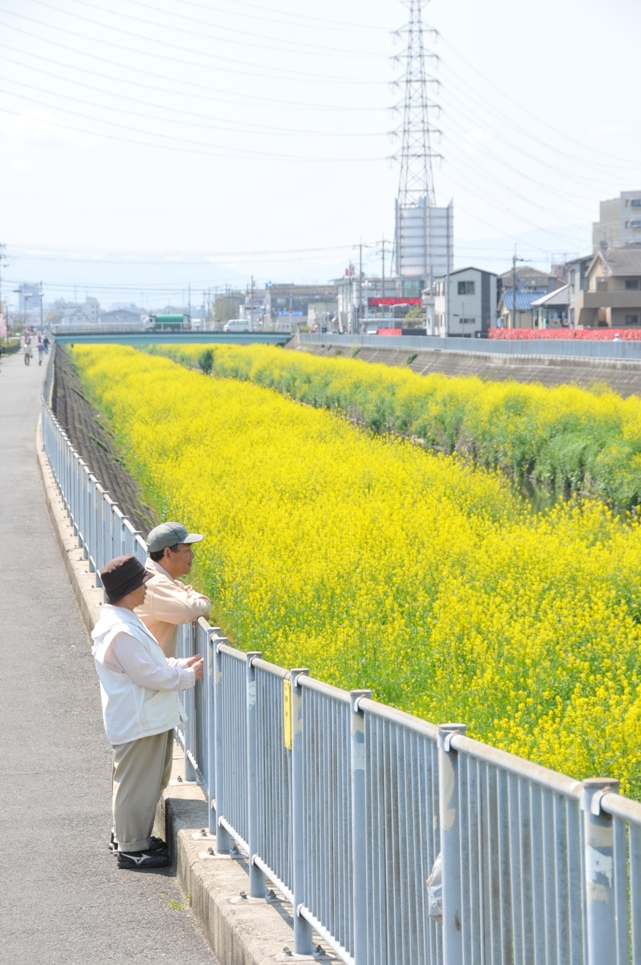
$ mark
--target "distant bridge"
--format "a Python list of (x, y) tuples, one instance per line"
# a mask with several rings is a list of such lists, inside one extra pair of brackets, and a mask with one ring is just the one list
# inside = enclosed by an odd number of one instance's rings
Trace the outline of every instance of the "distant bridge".
[(248, 333), (200, 332), (151, 332), (131, 331), (110, 328), (108, 331), (67, 330), (54, 333), (57, 344), (126, 344), (134, 346), (146, 344), (231, 344), (244, 345), (260, 343), (281, 346), (285, 345), (292, 337), (289, 333), (266, 333), (262, 332)]

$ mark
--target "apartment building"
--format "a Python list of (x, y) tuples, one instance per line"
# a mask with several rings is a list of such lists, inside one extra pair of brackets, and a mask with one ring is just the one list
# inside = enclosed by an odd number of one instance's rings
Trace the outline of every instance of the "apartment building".
[(615, 248), (631, 245), (641, 245), (641, 190), (621, 192), (619, 198), (607, 200), (600, 203), (600, 216), (599, 221), (593, 224), (593, 253), (600, 249)]

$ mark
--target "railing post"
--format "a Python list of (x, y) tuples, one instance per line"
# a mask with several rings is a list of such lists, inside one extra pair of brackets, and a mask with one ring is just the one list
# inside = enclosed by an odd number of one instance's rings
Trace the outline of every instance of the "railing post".
[(221, 644), (226, 643), (226, 638), (219, 638), (215, 641), (214, 654), (214, 700), (215, 722), (215, 790), (216, 812), (216, 852), (221, 853), (229, 853), (231, 846), (231, 838), (229, 833), (220, 823), (220, 819), (224, 814), (223, 788), (224, 762), (222, 746), (223, 719), (222, 696), (223, 680), (221, 655), (219, 648)]
[(97, 497), (97, 481), (94, 475), (90, 474), (88, 478), (89, 492), (88, 503), (87, 535), (89, 572), (95, 572), (94, 585), (99, 586), (98, 568), (96, 564), (97, 551), (96, 540), (97, 518), (96, 520), (97, 509), (96, 505)]
[(101, 529), (100, 552), (100, 564), (98, 568), (102, 569), (106, 564), (112, 558), (110, 554), (111, 544), (109, 525), (110, 517), (110, 504), (108, 500), (109, 496), (108, 491), (103, 490), (101, 497)]
[(457, 734), (465, 734), (466, 724), (451, 723), (439, 726), (438, 735), (439, 809), (440, 836), (443, 884), (443, 965), (463, 965), (461, 876), (460, 863), (460, 816), (458, 812), (459, 799), (458, 753), (451, 746), (452, 737)]
[(205, 651), (204, 683), (205, 687), (206, 729), (207, 776), (208, 828), (211, 834), (216, 834), (216, 822), (213, 803), (215, 798), (216, 725), (215, 716), (214, 693), (215, 651), (220, 631), (220, 627), (213, 627), (208, 630)]
[[(189, 752), (193, 752), (192, 746), (193, 742), (195, 709), (195, 689), (191, 688), (186, 691), (187, 720), (185, 728), (184, 767), (184, 773), (185, 781), (194, 782), (197, 778), (196, 771), (190, 759)], [(186, 639), (187, 644), (185, 648), (185, 657), (191, 657), (194, 653), (194, 628), (192, 623), (182, 625), (180, 629)]]
[(363, 713), (359, 708), (360, 698), (371, 698), (373, 692), (365, 690), (350, 690), (351, 772), (352, 844), (354, 932), (354, 965), (368, 965), (367, 932), (367, 892), (366, 805), (365, 756), (365, 730)]
[(83, 550), (83, 558), (87, 560), (89, 555), (88, 544), (88, 526), (87, 522), (89, 494), (89, 472), (83, 461), (79, 457), (78, 462), (79, 475), (78, 488), (79, 522), (79, 538), (80, 544)]
[(612, 817), (601, 810), (601, 799), (605, 793), (619, 793), (619, 781), (606, 778), (593, 778), (583, 782), (582, 808), (584, 832), (585, 893), (587, 917), (587, 965), (601, 965), (612, 960), (616, 953), (617, 944), (614, 863), (614, 834)]
[(305, 902), (304, 876), (305, 872), (305, 851), (307, 844), (304, 839), (303, 762), (303, 727), (302, 706), (303, 696), (298, 677), (309, 674), (308, 669), (295, 669), (290, 672), (292, 699), (291, 703), (292, 725), (292, 756), (291, 760), (292, 804), (293, 887), (294, 903), (294, 953), (298, 955), (311, 955), (314, 951), (314, 945), (311, 925), (300, 915), (300, 908)]
[(249, 869), (250, 879), (250, 896), (256, 898), (264, 898), (266, 894), (265, 881), (265, 875), (254, 863), (254, 858), (258, 850), (258, 807), (257, 784), (257, 734), (256, 711), (256, 672), (252, 662), (263, 655), (259, 652), (248, 652), (246, 667), (246, 700), (247, 722), (247, 768), (248, 816)]

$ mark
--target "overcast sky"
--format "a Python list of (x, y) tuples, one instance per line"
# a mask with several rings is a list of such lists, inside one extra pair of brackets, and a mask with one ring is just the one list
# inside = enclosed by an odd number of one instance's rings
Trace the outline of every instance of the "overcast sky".
[[(407, 8), (397, 0), (0, 0), (0, 243), (6, 243), (9, 262), (2, 275), (5, 293), (22, 280), (44, 281), (45, 296), (97, 294), (103, 304), (130, 299), (152, 306), (193, 287), (195, 302), (204, 288), (249, 281), (327, 281), (358, 256), (353, 246), (363, 239), (366, 271), (380, 269), (379, 240), (392, 237), (399, 166), (391, 159), (400, 143), (389, 135), (403, 120), (390, 109), (402, 100), (402, 89), (391, 84), (403, 71), (391, 58), (404, 47), (391, 33), (407, 21)], [(431, 85), (434, 127), (442, 131), (433, 148), (443, 156), (434, 169), (437, 204), (454, 201), (455, 262), (505, 271), (514, 249), (543, 268), (553, 259), (590, 250), (590, 223), (598, 218), (598, 201), (641, 186), (641, 128), (638, 121), (638, 41), (641, 34), (640, 0), (540, 0), (536, 5), (504, 0), (433, 0), (424, 10), (424, 20), (439, 31), (439, 39), (427, 38), (440, 59), (429, 62), (441, 86)]]

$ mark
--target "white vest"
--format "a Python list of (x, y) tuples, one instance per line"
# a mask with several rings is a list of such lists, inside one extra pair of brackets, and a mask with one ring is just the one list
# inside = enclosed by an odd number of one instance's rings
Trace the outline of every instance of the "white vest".
[(166, 666), (166, 658), (158, 643), (136, 614), (125, 608), (106, 604), (92, 633), (94, 644), (92, 650), (100, 683), (103, 718), (107, 737), (112, 745), (122, 744), (171, 730), (181, 722), (186, 720), (177, 693), (173, 691), (147, 689), (138, 685), (125, 673), (113, 671), (105, 665), (104, 658), (108, 647), (117, 634), (126, 632), (142, 643), (155, 664), (161, 667)]

